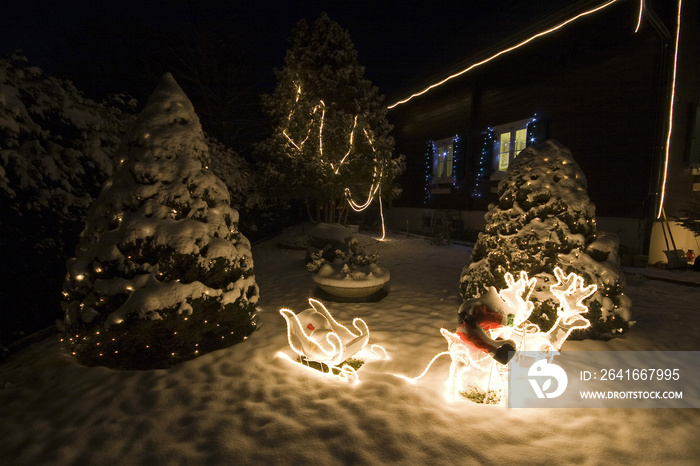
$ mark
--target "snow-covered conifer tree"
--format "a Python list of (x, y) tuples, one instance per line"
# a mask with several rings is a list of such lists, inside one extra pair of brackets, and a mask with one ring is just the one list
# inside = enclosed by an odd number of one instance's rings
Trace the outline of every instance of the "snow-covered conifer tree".
[(324, 13), (310, 26), (302, 19), (293, 30), (285, 60), (285, 66), (276, 72), (278, 83), (273, 94), (263, 96), (263, 105), (274, 126), (272, 135), (257, 146), (268, 160), (265, 177), (270, 191), (287, 200), (291, 198), (303, 200), (308, 207), (315, 204), (317, 211), (314, 220), (328, 222), (343, 221), (349, 209), (347, 201), (348, 196), (360, 204), (376, 196), (392, 197), (399, 192), (393, 181), (403, 168), (402, 157), (393, 157), (394, 141), (390, 134), (391, 127), (386, 117), (387, 110), (382, 103), (383, 97), (365, 76), (349, 33)]
[(209, 153), (201, 127), (192, 105), (169, 72), (163, 78), (123, 140), (117, 155), (118, 166), (90, 210), (75, 257), (67, 262), (68, 272), (64, 286), (64, 325), (68, 345), (81, 363), (128, 369), (162, 368), (241, 341), (255, 330), (254, 314), (258, 293), (249, 241), (237, 230), (238, 212), (230, 206), (229, 194), (224, 183), (209, 170)]
[(460, 290), (465, 300), (479, 296), (490, 286), (501, 289), (506, 287), (504, 276), (507, 271), (516, 274), (524, 270), (531, 277), (537, 277), (537, 287), (531, 298), (535, 305), (530, 320), (546, 331), (555, 323), (558, 303), (548, 286), (557, 282), (552, 272), (558, 265), (567, 273), (574, 272), (582, 277), (587, 285), (596, 284), (599, 290), (584, 302), (590, 308), (586, 316), (592, 324), (588, 332), (589, 336), (604, 338), (626, 331), (629, 325), (631, 300), (621, 291), (626, 281), (619, 268), (618, 237), (596, 230), (595, 207), (588, 197), (586, 178), (569, 150), (555, 141), (548, 141), (537, 148), (530, 147), (520, 152), (498, 187), (499, 201), (485, 215), (485, 231), (480, 234), (473, 251), (471, 264), (462, 271)]
[(0, 268), (0, 300), (4, 309), (0, 313), (0, 338), (3, 342), (16, 340), (23, 333), (32, 333), (47, 327), (59, 317), (61, 312), (56, 296), (60, 293), (66, 258), (70, 256), (84, 223), (86, 213), (108, 176), (112, 174), (112, 156), (117, 149), (124, 133), (134, 118), (135, 100), (123, 95), (116, 95), (101, 103), (88, 99), (69, 81), (47, 76), (38, 68), (30, 65), (23, 55), (16, 53), (8, 57), (0, 57), (0, 249), (5, 267)]

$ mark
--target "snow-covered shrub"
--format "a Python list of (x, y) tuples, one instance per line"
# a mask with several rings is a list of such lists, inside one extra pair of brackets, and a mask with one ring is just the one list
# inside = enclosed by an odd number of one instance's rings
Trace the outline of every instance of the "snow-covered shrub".
[(206, 141), (210, 151), (211, 169), (227, 186), (231, 199), (231, 206), (238, 210), (250, 210), (263, 205), (262, 195), (258, 190), (258, 185), (255, 175), (246, 160), (232, 149), (213, 138), (207, 136)]
[[(112, 155), (129, 123), (133, 120), (134, 100), (124, 96), (114, 96), (108, 101), (99, 103), (83, 97), (71, 82), (44, 76), (39, 68), (29, 66), (25, 57), (17, 54), (0, 58), (0, 246), (6, 266), (0, 271), (1, 297), (4, 309), (0, 328), (9, 332), (40, 330), (53, 322), (59, 315), (58, 296), (65, 259), (73, 254), (72, 250), (83, 224), (85, 213), (107, 177), (112, 173)], [(32, 300), (14, 301), (18, 296), (32, 296)]]
[(69, 348), (83, 364), (129, 369), (162, 368), (241, 341), (255, 330), (254, 314), (258, 293), (249, 241), (238, 230), (239, 213), (232, 208), (227, 187), (211, 170), (209, 152), (199, 120), (189, 100), (170, 74), (166, 74), (133, 125), (126, 134), (117, 155), (120, 163), (90, 210), (75, 258), (69, 260), (64, 289), (64, 326)]
[(261, 177), (257, 174), (252, 166), (237, 152), (212, 137), (207, 137), (206, 141), (210, 151), (211, 169), (227, 186), (231, 199), (231, 206), (243, 214), (239, 226), (240, 230), (248, 234), (253, 234), (259, 237), (276, 230), (276, 224), (283, 220), (279, 207), (264, 195), (264, 190), (260, 181)]
[(547, 331), (556, 321), (558, 303), (548, 286), (557, 282), (552, 272), (557, 265), (567, 273), (574, 272), (584, 278), (586, 285), (596, 284), (599, 290), (584, 303), (590, 308), (586, 317), (593, 323), (587, 331), (588, 336), (604, 338), (624, 332), (629, 326), (631, 300), (622, 292), (626, 280), (619, 268), (618, 237), (596, 230), (595, 207), (588, 197), (586, 178), (569, 150), (555, 141), (548, 141), (537, 148), (527, 148), (519, 154), (498, 186), (499, 202), (485, 214), (485, 231), (480, 234), (473, 251), (471, 264), (463, 269), (460, 282), (460, 290), (464, 300), (480, 296), (490, 285), (500, 289), (507, 287), (504, 276), (507, 271), (515, 275), (524, 270), (531, 277), (537, 277), (537, 287), (531, 298), (535, 305), (530, 320)]
[(0, 193), (10, 201), (11, 210), (24, 212), (53, 210), (57, 217), (65, 221), (82, 220), (82, 213), (88, 208), (104, 181), (113, 172), (111, 155), (116, 149), (124, 131), (133, 118), (124, 109), (133, 110), (134, 101), (124, 96), (113, 96), (109, 102), (97, 103), (83, 97), (71, 82), (51, 77), (43, 77), (40, 68), (21, 66), (27, 59), (16, 55), (9, 59), (0, 58)]
[(349, 241), (347, 251), (337, 249), (333, 251), (330, 258), (325, 257), (332, 251), (327, 251), (319, 250), (314, 252), (310, 252), (308, 261), (306, 265), (309, 272), (318, 272), (324, 264), (331, 263), (337, 266), (354, 266), (358, 267), (369, 266), (372, 264), (378, 264), (379, 260), (379, 253), (375, 251), (369, 254), (359, 247), (357, 240), (353, 239)]

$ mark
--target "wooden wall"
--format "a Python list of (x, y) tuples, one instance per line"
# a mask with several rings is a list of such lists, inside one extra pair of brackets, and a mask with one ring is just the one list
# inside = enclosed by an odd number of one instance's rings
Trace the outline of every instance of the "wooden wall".
[(597, 215), (617, 217), (643, 217), (648, 199), (652, 169), (658, 150), (655, 146), (662, 99), (661, 42), (649, 24), (634, 35), (636, 18), (632, 2), (624, 2), (605, 11), (578, 21), (555, 33), (499, 58), (389, 111), (389, 117), (394, 126), (397, 152), (407, 156), (407, 170), (401, 180), (403, 195), (393, 205), (407, 207), (424, 207), (425, 173), (424, 153), (427, 141), (459, 134), (465, 138), (466, 158), (464, 173), (458, 173), (458, 188), (450, 194), (435, 195), (427, 207), (469, 210), (483, 210), (495, 197), (475, 202), (469, 194), (479, 155), (479, 134), (488, 127), (528, 118), (535, 114), (548, 119), (548, 137), (557, 140), (570, 149), (588, 179), (589, 195), (597, 206)]

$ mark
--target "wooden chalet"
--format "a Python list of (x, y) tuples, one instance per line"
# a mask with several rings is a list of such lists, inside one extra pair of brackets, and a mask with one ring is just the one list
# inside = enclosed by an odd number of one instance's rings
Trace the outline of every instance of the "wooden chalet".
[[(421, 89), (390, 106), (388, 115), (396, 142), (396, 152), (406, 156), (408, 166), (401, 179), (402, 195), (394, 201), (390, 214), (393, 229), (432, 235), (445, 232), (453, 238), (473, 241), (483, 226), (485, 210), (497, 199), (496, 187), (511, 162), (523, 148), (552, 138), (569, 148), (588, 180), (588, 194), (595, 204), (599, 228), (619, 235), (621, 250), (627, 263), (664, 261), (664, 240), (658, 220), (662, 206), (669, 216), (679, 215), (690, 199), (700, 194), (700, 4), (685, 0), (678, 16), (679, 1), (588, 0), (571, 3), (516, 31), (506, 39), (456, 65), (447, 63), (444, 72)], [(677, 249), (699, 249), (693, 234), (672, 223), (672, 231)]]

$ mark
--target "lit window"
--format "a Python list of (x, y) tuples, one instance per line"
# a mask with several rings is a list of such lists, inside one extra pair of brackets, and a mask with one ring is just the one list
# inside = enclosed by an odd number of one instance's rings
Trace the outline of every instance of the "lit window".
[(494, 127), (494, 133), (496, 137), (496, 143), (494, 147), (494, 171), (502, 173), (506, 172), (509, 166), (515, 158), (527, 145), (527, 126), (533, 119), (528, 119)]
[(455, 137), (451, 137), (434, 141), (432, 145), (432, 171), (431, 184), (444, 184), (448, 183), (452, 184), (454, 180), (453, 172), (455, 143)]
[(509, 165), (510, 150), (511, 132), (510, 131), (499, 134), (499, 139), (498, 148), (499, 152), (498, 159), (498, 171), (506, 171)]

